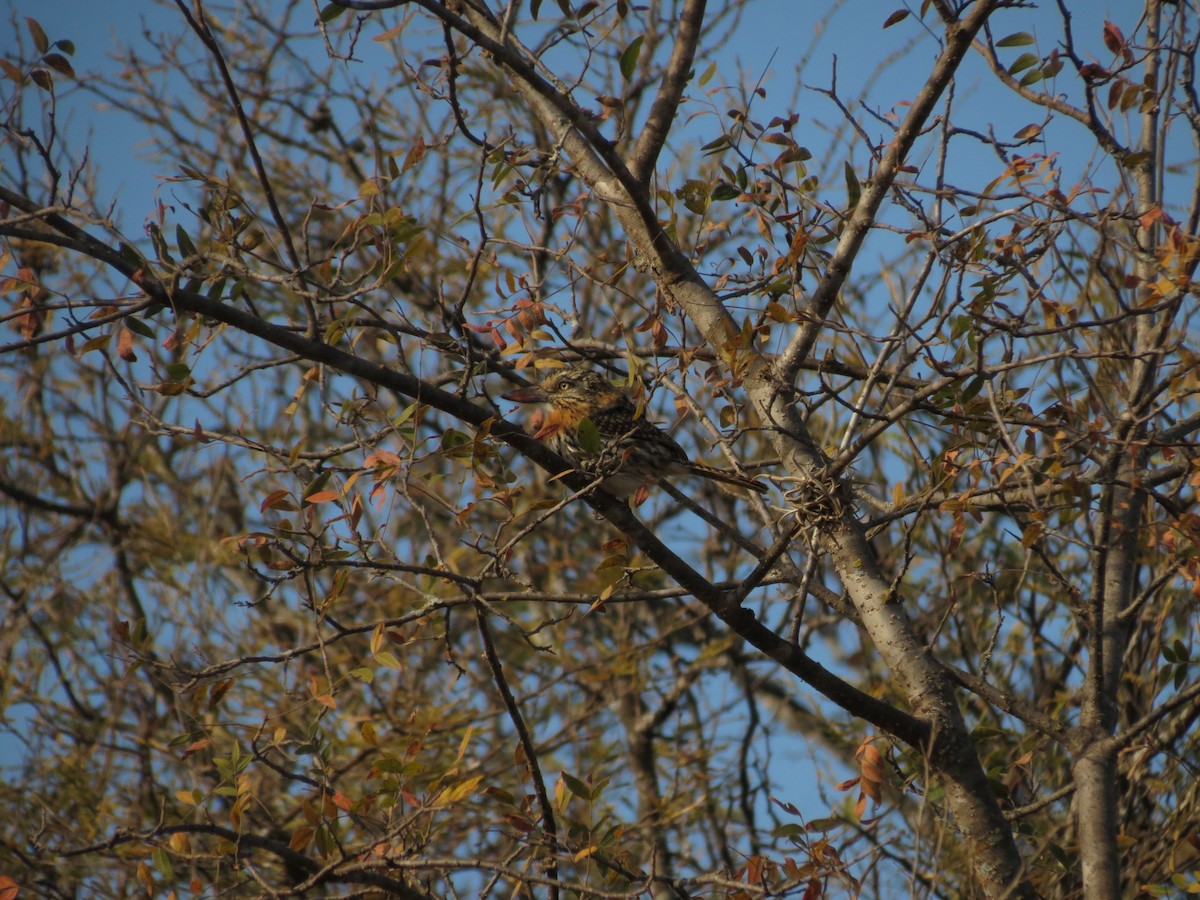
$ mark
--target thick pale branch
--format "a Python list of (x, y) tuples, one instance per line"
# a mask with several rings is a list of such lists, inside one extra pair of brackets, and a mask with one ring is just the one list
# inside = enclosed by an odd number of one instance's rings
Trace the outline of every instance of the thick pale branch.
[(629, 156), (628, 167), (635, 179), (643, 185), (648, 185), (659, 156), (672, 126), (693, 65), (705, 14), (706, 0), (685, 0), (679, 19), (675, 43), (658, 91), (647, 119)]

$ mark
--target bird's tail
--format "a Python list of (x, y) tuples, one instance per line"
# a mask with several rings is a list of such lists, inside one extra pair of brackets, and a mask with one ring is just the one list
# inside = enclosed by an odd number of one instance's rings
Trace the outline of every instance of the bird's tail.
[(690, 461), (689, 468), (694, 474), (711, 480), (732, 486), (752, 490), (759, 493), (765, 493), (769, 490), (765, 484), (757, 480), (746, 477), (730, 471)]

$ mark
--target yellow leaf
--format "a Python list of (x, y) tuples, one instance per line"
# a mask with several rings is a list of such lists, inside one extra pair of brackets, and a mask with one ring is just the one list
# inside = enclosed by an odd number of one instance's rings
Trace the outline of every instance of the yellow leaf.
[(471, 795), (482, 780), (483, 776), (479, 775), (465, 780), (443, 790), (438, 795), (430, 805), (433, 808), (441, 808), (452, 805)]
[(466, 751), (474, 730), (474, 725), (468, 727), (461, 741), (456, 758), (456, 762), (461, 761)]

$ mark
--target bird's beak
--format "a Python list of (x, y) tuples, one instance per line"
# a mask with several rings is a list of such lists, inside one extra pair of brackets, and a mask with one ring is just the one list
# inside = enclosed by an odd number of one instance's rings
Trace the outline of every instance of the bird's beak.
[(549, 398), (543, 389), (535, 385), (509, 392), (501, 395), (503, 399), (515, 402), (526, 403), (547, 402)]

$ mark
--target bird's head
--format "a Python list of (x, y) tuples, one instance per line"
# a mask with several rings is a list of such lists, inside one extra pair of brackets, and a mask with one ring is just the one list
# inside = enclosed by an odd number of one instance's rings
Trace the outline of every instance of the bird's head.
[(525, 403), (546, 403), (554, 410), (569, 411), (585, 416), (607, 408), (624, 396), (606, 377), (596, 371), (575, 367), (567, 367), (555, 370), (531, 387), (521, 389), (502, 395), (507, 400)]

